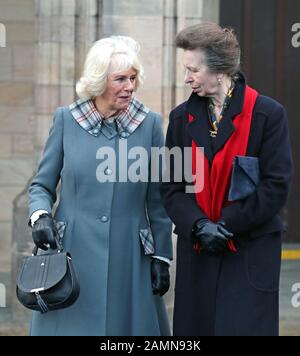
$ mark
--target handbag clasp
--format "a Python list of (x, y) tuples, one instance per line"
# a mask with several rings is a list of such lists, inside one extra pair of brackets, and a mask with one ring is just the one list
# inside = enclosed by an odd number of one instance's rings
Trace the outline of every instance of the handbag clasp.
[(38, 288), (30, 290), (31, 293), (37, 293), (44, 290), (44, 287), (40, 287), (42, 288)]

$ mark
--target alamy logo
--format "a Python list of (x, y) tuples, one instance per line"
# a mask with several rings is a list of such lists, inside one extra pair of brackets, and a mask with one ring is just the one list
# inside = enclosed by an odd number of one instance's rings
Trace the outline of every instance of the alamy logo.
[(297, 48), (300, 47), (300, 23), (294, 23), (292, 26), (291, 31), (296, 33), (292, 36), (291, 42), (293, 47)]
[(195, 151), (195, 156), (193, 156), (191, 147), (185, 147), (182, 151), (180, 147), (174, 147), (170, 149), (166, 147), (151, 147), (150, 153), (143, 146), (134, 146), (129, 149), (126, 141), (121, 140), (119, 146), (119, 151), (117, 152), (111, 147), (104, 146), (99, 148), (96, 153), (96, 159), (101, 161), (97, 167), (96, 172), (96, 178), (100, 183), (109, 182), (150, 182), (177, 183), (186, 182), (185, 189), (186, 193), (198, 193), (202, 191), (204, 186), (204, 159), (203, 148), (197, 147)]
[(0, 47), (6, 47), (6, 28), (4, 24), (0, 23)]
[(0, 283), (0, 308), (5, 308), (6, 306), (6, 289), (4, 284)]

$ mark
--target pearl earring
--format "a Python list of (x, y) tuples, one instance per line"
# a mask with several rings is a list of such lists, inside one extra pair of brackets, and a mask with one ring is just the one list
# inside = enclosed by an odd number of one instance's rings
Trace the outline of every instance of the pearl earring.
[(220, 78), (216, 79), (218, 80), (218, 85), (221, 85), (222, 81), (222, 79)]

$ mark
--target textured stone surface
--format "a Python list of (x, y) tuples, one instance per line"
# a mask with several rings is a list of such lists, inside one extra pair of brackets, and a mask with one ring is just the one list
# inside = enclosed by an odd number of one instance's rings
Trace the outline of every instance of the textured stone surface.
[(69, 86), (62, 86), (60, 92), (60, 106), (68, 106), (77, 99), (75, 93), (75, 81), (74, 84)]
[(1, 186), (0, 189), (0, 197), (1, 205), (6, 208), (0, 210), (0, 222), (5, 222), (12, 221), (13, 209), (13, 201), (20, 192), (21, 192), (22, 188), (18, 187), (13, 187)]
[(113, 34), (119, 34), (132, 36), (134, 38), (143, 46), (160, 46), (162, 41), (162, 30), (163, 20), (161, 16), (119, 16), (121, 15), (107, 16), (105, 15), (103, 18), (103, 22), (104, 36), (109, 36)]
[(13, 135), (12, 146), (13, 157), (15, 158), (32, 156), (34, 152), (34, 146), (33, 139), (32, 135), (18, 134), (17, 135)]
[(49, 115), (40, 115), (36, 116), (36, 138), (35, 147), (38, 152), (38, 156), (40, 154), (48, 136), (49, 130), (53, 122), (53, 114)]
[(5, 48), (0, 48), (0, 58), (1, 62), (0, 69), (0, 81), (10, 81), (12, 78), (12, 67), (13, 69), (12, 62), (12, 49), (7, 47)]
[(0, 222), (0, 256), (1, 260), (0, 267), (0, 272), (9, 272), (11, 268), (11, 241), (12, 227), (10, 222)]
[(35, 89), (35, 110), (36, 114), (45, 114), (52, 113), (55, 109), (55, 108), (59, 106), (60, 99), (59, 90), (59, 86), (57, 85), (36, 85), (34, 89)]
[(29, 44), (34, 42), (35, 38), (35, 29), (34, 22), (6, 22), (5, 25), (6, 25), (7, 47), (10, 47), (11, 45), (20, 44)]
[(62, 15), (66, 16), (67, 15), (72, 16), (76, 14), (76, 0), (64, 0), (62, 3), (62, 9), (61, 11)]
[(12, 63), (13, 77), (15, 81), (20, 81), (24, 82), (25, 81), (32, 82), (34, 78), (34, 49), (32, 45), (18, 45), (13, 48), (13, 59)]
[(24, 106), (29, 106), (33, 104), (33, 85), (30, 83), (19, 83), (15, 82), (1, 83), (0, 81), (0, 106), (4, 105), (13, 107)]
[(146, 106), (148, 106), (151, 110), (156, 112), (161, 113), (161, 89), (147, 89), (143, 86), (136, 94), (139, 99), (143, 101)]
[(37, 35), (39, 43), (43, 44), (44, 43), (48, 42), (61, 43), (65, 43), (74, 42), (75, 28), (75, 18), (72, 16), (60, 16), (58, 17), (41, 17), (37, 19), (38, 24), (39, 28), (38, 35)]
[(33, 21), (34, 19), (35, 14), (34, 1), (30, 0), (1, 0), (1, 4), (0, 21), (4, 20), (7, 21)]
[(202, 17), (203, 11), (203, 1), (204, 3), (206, 2), (211, 3), (211, 0), (210, 1), (196, 0), (187, 0), (189, 1), (183, 0), (178, 0), (178, 14), (183, 14), (187, 18), (196, 18), (198, 19)]
[(163, 7), (163, 1), (159, 0), (150, 0), (152, 1), (145, 0), (133, 1), (107, 0), (103, 0), (103, 10), (105, 14), (122, 14), (128, 16), (157, 16), (161, 15)]
[(27, 182), (30, 177), (32, 172), (32, 168), (30, 160), (20, 159), (16, 159), (6, 160), (0, 159), (0, 186), (19, 187), (24, 187), (27, 183)]
[(11, 158), (12, 152), (12, 136), (8, 134), (0, 134), (0, 159), (7, 159)]
[(50, 84), (53, 85), (58, 85), (60, 80), (60, 47), (58, 43), (46, 42), (44, 43), (39, 43), (37, 47), (37, 55), (39, 59), (37, 64), (36, 73), (36, 83), (46, 85)]
[(36, 4), (36, 9), (37, 15), (42, 16), (55, 16), (60, 15), (62, 7), (62, 1), (60, 0), (50, 0), (46, 1), (42, 0), (38, 0)]
[(0, 121), (1, 133), (24, 133), (28, 134), (29, 133), (33, 134), (33, 128), (31, 119), (33, 114), (33, 107), (23, 106), (19, 108), (17, 107), (8, 107), (10, 106), (0, 104)]
[(61, 86), (62, 85), (74, 85), (75, 65), (75, 56), (74, 45), (72, 44), (65, 44), (61, 47), (60, 56), (60, 77), (59, 77)]

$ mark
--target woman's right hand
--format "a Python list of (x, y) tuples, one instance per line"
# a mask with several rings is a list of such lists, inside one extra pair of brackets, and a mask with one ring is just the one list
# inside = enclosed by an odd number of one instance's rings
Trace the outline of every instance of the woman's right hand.
[(37, 219), (32, 228), (32, 237), (34, 242), (37, 247), (41, 249), (46, 250), (50, 247), (52, 249), (56, 249), (57, 247), (56, 239), (58, 234), (52, 216), (48, 213), (44, 213)]

